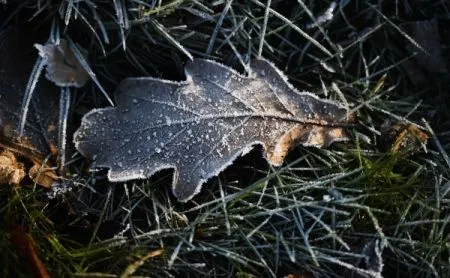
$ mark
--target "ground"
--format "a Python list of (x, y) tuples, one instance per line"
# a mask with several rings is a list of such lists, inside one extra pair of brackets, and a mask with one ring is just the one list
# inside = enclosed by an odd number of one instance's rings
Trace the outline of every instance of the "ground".
[[(1, 128), (0, 191), (0, 277), (7, 277), (264, 277), (450, 277), (450, 193), (449, 72), (449, 4), (445, 1), (257, 1), (107, 1), (97, 0), (65, 1), (0, 1), (0, 45), (3, 55), (0, 59), (0, 124)], [(264, 160), (262, 147), (257, 147), (206, 183), (199, 194), (186, 203), (177, 201), (170, 188), (173, 171), (165, 169), (148, 179), (116, 183), (108, 182), (106, 169), (99, 169), (77, 152), (72, 142), (73, 133), (80, 125), (82, 117), (92, 109), (107, 107), (117, 85), (127, 77), (154, 77), (178, 81), (185, 79), (183, 66), (192, 58), (212, 59), (245, 74), (248, 62), (261, 56), (274, 63), (296, 88), (342, 104), (357, 117), (354, 124), (346, 128), (350, 140), (322, 148), (299, 146), (291, 150), (281, 167), (273, 167)], [(27, 144), (15, 141), (11, 127), (19, 124), (24, 92), (31, 89), (26, 83), (37, 77), (31, 73), (39, 52), (32, 45), (41, 44), (62, 38), (87, 51), (85, 59), (91, 71), (88, 83), (80, 88), (71, 88), (67, 114), (47, 107), (58, 107), (60, 88), (41, 75), (31, 100), (29, 126), (41, 126), (45, 118), (44, 129), (33, 129), (36, 137)], [(67, 116), (66, 170), (58, 171), (58, 140), (59, 114)], [(44, 176), (57, 184), (45, 189), (41, 178), (24, 176), (35, 164), (52, 168)], [(30, 153), (29, 146), (38, 150)]]

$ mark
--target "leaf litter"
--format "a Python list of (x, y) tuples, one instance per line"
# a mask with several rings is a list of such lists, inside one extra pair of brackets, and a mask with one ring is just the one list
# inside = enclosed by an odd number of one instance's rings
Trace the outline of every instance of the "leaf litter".
[(3, 150), (0, 154), (0, 184), (13, 184), (15, 185), (20, 183), (25, 176), (25, 171), (23, 163), (18, 162), (16, 156), (12, 152), (7, 150)]
[(52, 159), (46, 159), (58, 153), (57, 143), (57, 132), (58, 110), (50, 107), (58, 107), (54, 96), (58, 94), (50, 84), (41, 82), (36, 88), (37, 96), (32, 100), (29, 111), (32, 116), (27, 120), (22, 137), (16, 129), (21, 117), (21, 106), (25, 88), (22, 84), (26, 84), (27, 76), (34, 59), (26, 54), (28, 50), (26, 45), (22, 44), (20, 34), (16, 33), (13, 27), (0, 34), (0, 50), (5, 54), (0, 57), (0, 144), (2, 151), (2, 171), (6, 171), (2, 177), (6, 183), (17, 184), (25, 177), (21, 173), (22, 165), (21, 160), (28, 160), (31, 164), (28, 174), (33, 181), (45, 187), (50, 187), (57, 179), (57, 175), (52, 166)]
[(95, 161), (96, 167), (109, 167), (108, 180), (115, 182), (146, 178), (163, 169), (171, 168), (175, 170), (172, 187), (174, 195), (181, 201), (187, 201), (200, 191), (202, 184), (222, 171), (238, 157), (247, 153), (256, 145), (263, 145), (267, 161), (274, 166), (280, 166), (289, 150), (298, 145), (321, 147), (328, 146), (334, 142), (348, 140), (344, 128), (352, 123), (354, 116), (348, 114), (347, 110), (334, 102), (321, 99), (310, 93), (297, 91), (287, 80), (283, 73), (271, 63), (263, 59), (257, 59), (252, 62), (250, 76), (244, 76), (230, 68), (210, 60), (197, 59), (187, 63), (185, 69), (186, 81), (178, 82), (147, 77), (126, 79), (119, 86), (115, 93), (117, 107), (95, 109), (84, 116), (80, 127), (75, 134), (74, 139), (75, 146), (82, 155)]

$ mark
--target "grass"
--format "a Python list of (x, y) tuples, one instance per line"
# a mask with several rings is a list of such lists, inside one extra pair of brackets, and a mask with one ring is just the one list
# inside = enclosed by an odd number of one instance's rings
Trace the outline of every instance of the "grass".
[[(443, 39), (448, 25), (448, 5), (443, 1), (399, 1), (375, 7), (363, 1), (345, 1), (334, 12), (333, 20), (316, 29), (306, 29), (307, 25), (319, 21), (319, 14), (330, 6), (328, 1), (218, 1), (207, 3), (196, 1), (28, 1), (1, 6), (0, 28), (18, 21), (29, 20), (40, 37), (67, 36), (89, 51), (89, 64), (101, 85), (109, 95), (121, 79), (132, 76), (153, 76), (178, 80), (183, 79), (183, 63), (194, 56), (217, 60), (244, 72), (249, 59), (262, 56), (272, 61), (289, 76), (291, 82), (297, 87), (343, 103), (358, 115), (358, 126), (349, 130), (353, 140), (324, 149), (299, 147), (293, 150), (282, 167), (273, 169), (263, 161), (260, 149), (255, 150), (203, 186), (203, 191), (188, 203), (178, 203), (171, 194), (169, 186), (172, 173), (166, 170), (148, 180), (114, 184), (107, 182), (105, 171), (89, 172), (87, 163), (76, 153), (70, 160), (67, 185), (53, 200), (47, 197), (48, 192), (38, 187), (0, 186), (0, 245), (5, 249), (0, 255), (1, 277), (28, 277), (36, 275), (30, 266), (30, 251), (20, 251), (27, 237), (31, 240), (40, 259), (53, 277), (201, 277), (280, 277), (290, 274), (310, 273), (315, 277), (445, 277), (450, 275), (450, 238), (449, 234), (450, 210), (449, 115), (444, 102), (448, 99), (448, 74), (433, 74), (416, 63), (415, 55), (421, 55), (420, 45), (409, 31), (409, 22), (437, 17)], [(381, 125), (387, 121), (413, 125), (430, 135), (426, 149), (409, 150), (408, 145), (397, 152), (389, 151)], [(76, 129), (82, 115), (93, 108), (107, 106), (108, 102), (94, 83), (73, 92), (69, 129)], [(427, 82), (418, 85), (411, 77), (427, 76)], [(442, 39), (444, 54), (448, 59), (448, 44)], [(411, 75), (410, 70), (420, 67), (421, 75)]]

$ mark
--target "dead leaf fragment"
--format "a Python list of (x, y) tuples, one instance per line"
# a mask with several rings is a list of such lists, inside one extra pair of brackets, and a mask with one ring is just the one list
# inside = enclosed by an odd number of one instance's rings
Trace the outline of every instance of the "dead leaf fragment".
[[(60, 44), (48, 43), (44, 45), (38, 44), (34, 44), (35, 48), (39, 50), (39, 55), (46, 61), (46, 78), (54, 83), (58, 86), (63, 87), (69, 86), (80, 87), (84, 86), (89, 79), (89, 75), (80, 63), (73, 52), (70, 48), (67, 41), (62, 38), (59, 43)], [(88, 52), (82, 50), (86, 57)]]
[(428, 134), (421, 130), (417, 127), (411, 124), (403, 123), (392, 123), (389, 121), (385, 121), (381, 128), (382, 136), (381, 138), (384, 149), (394, 153), (402, 152), (406, 154), (411, 155), (419, 151), (426, 143), (429, 137)]
[(414, 55), (414, 58), (402, 62), (400, 66), (408, 79), (414, 86), (424, 88), (429, 88), (429, 86), (435, 85), (436, 80), (441, 80), (448, 71), (447, 62), (444, 53), (444, 47), (443, 42), (445, 41), (441, 36), (439, 32), (440, 28), (438, 18), (434, 18), (430, 20), (415, 21), (404, 24), (401, 26), (410, 34), (412, 39), (417, 42), (418, 46), (410, 43), (406, 43), (406, 50), (403, 43), (399, 44), (403, 47), (400, 47), (395, 44), (389, 44), (390, 52), (402, 55), (405, 50)]
[(30, 169), (28, 175), (29, 173), (29, 176), (35, 183), (40, 185), (46, 188), (50, 188), (58, 179), (58, 176), (53, 168), (51, 168), (44, 166), (40, 164), (34, 164)]
[(23, 227), (17, 226), (12, 230), (11, 235), (11, 240), (17, 251), (18, 255), (27, 260), (28, 265), (34, 276), (38, 278), (50, 278), (50, 275), (45, 265), (39, 257), (37, 248), (35, 246), (34, 241), (30, 234), (26, 232), (26, 231)]
[(0, 154), (0, 184), (7, 184), (18, 185), (22, 180), (25, 176), (25, 169), (23, 164), (17, 161), (15, 155), (11, 152), (7, 150), (3, 150)]
[(415, 47), (409, 44), (407, 47), (411, 53), (417, 52), (415, 58), (418, 64), (430, 72), (440, 74), (438, 73), (444, 74), (448, 72), (446, 63), (443, 54), (441, 43), (441, 38), (439, 34), (439, 28), (437, 19), (433, 18), (432, 20), (418, 21), (413, 22), (409, 24), (412, 32), (412, 36), (426, 52), (420, 51)]
[(266, 60), (254, 60), (251, 66), (252, 72), (251, 76), (243, 76), (230, 68), (213, 61), (200, 59), (187, 63), (185, 70), (187, 81), (177, 82), (152, 78), (139, 78), (127, 79), (120, 84), (115, 94), (117, 107), (93, 110), (83, 117), (82, 123), (74, 137), (75, 146), (85, 157), (96, 160), (96, 167), (109, 167), (108, 178), (112, 181), (122, 181), (147, 178), (162, 169), (174, 167), (173, 192), (180, 201), (187, 201), (199, 192), (201, 184), (222, 171), (238, 157), (246, 153), (259, 143), (264, 147), (267, 160), (274, 165), (281, 165), (288, 151), (299, 144), (318, 147), (327, 146), (334, 142), (348, 139), (342, 127), (349, 124), (346, 109), (331, 101), (323, 100), (308, 92), (299, 92), (290, 84), (280, 70)]

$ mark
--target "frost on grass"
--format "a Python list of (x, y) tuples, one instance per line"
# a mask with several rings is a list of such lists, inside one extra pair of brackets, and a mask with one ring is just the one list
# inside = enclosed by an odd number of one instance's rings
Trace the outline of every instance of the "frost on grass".
[(347, 139), (342, 126), (348, 124), (350, 120), (345, 109), (330, 101), (322, 100), (310, 93), (297, 91), (274, 65), (264, 60), (254, 60), (251, 66), (252, 70), (251, 76), (243, 76), (228, 67), (212, 61), (198, 59), (187, 64), (185, 70), (187, 81), (177, 82), (151, 78), (139, 78), (127, 79), (120, 84), (115, 94), (117, 107), (112, 108), (96, 109), (84, 116), (81, 126), (75, 134), (74, 141), (81, 154), (90, 159), (95, 159), (97, 167), (105, 167), (110, 168), (108, 176), (111, 181), (121, 181), (149, 177), (161, 169), (174, 168), (173, 191), (178, 200), (187, 201), (197, 193), (203, 183), (223, 170), (239, 156), (245, 154), (258, 144), (264, 147), (266, 159), (273, 165), (280, 166), (289, 150), (299, 144), (318, 147), (327, 146), (336, 141), (341, 141)]
[[(46, 78), (54, 83), (58, 86), (63, 87), (69, 86), (80, 87), (84, 86), (89, 79), (89, 75), (76, 57), (74, 53), (70, 48), (67, 41), (62, 38), (59, 43), (60, 44), (48, 43), (44, 45), (36, 44), (33, 46), (39, 51), (39, 55), (44, 59), (46, 66)], [(84, 51), (83, 55), (87, 56), (87, 52)]]
[(333, 20), (334, 16), (335, 9), (337, 8), (337, 4), (336, 2), (332, 2), (326, 10), (319, 16), (317, 18), (315, 21), (306, 25), (306, 28), (309, 29), (315, 28), (324, 24), (332, 20)]

